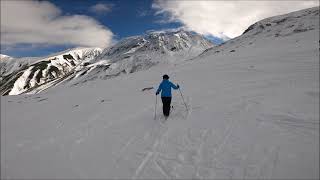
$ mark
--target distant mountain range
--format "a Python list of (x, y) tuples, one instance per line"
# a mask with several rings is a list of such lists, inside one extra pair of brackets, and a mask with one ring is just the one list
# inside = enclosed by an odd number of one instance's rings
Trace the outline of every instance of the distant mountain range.
[(77, 48), (68, 50), (45, 57), (33, 58), (15, 58), (1, 54), (0, 68), (1, 78), (0, 89), (1, 95), (16, 95), (24, 93), (36, 93), (56, 85), (63, 82), (67, 82), (71, 81), (76, 84), (81, 83), (94, 78), (108, 78), (116, 76), (122, 73), (133, 73), (133, 72), (147, 69), (154, 65), (161, 63), (167, 63), (183, 61), (199, 55), (205, 50), (215, 45), (199, 34), (182, 30), (172, 31), (162, 31), (150, 32), (144, 35), (131, 37), (125, 39), (106, 49), (96, 48)]

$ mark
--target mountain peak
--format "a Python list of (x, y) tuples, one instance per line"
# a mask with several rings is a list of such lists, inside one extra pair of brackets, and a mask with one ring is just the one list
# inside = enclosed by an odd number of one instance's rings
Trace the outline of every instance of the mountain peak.
[(5, 60), (9, 58), (13, 58), (12, 57), (7, 55), (1, 54), (0, 55), (1, 60)]
[[(246, 29), (243, 33), (243, 35), (248, 36), (254, 35), (253, 36), (263, 33), (269, 36), (273, 35), (277, 37), (280, 36), (285, 36), (296, 33), (312, 30), (318, 27), (319, 29), (319, 7), (312, 7), (314, 8), (310, 8), (293, 12), (286, 14), (270, 17), (259, 21), (253, 24)], [(271, 34), (274, 33), (276, 34)]]
[(213, 44), (202, 36), (196, 33), (179, 29), (180, 30), (171, 30), (153, 31), (149, 31), (145, 34), (138, 36), (134, 36), (126, 38), (119, 42), (113, 46), (105, 49), (102, 54), (103, 58), (113, 59), (122, 55), (128, 56), (130, 54), (148, 53), (155, 54), (170, 54), (171, 56), (177, 54), (183, 54), (183, 50), (188, 52), (193, 51), (198, 51), (193, 53), (195, 54), (200, 53), (206, 49), (215, 45)]
[[(38, 58), (27, 64), (21, 64), (22, 61), (16, 61), (17, 63), (11, 66), (4, 66), (3, 72), (4, 78), (8, 79), (0, 90), (3, 95), (14, 95), (28, 92), (35, 93), (42, 91), (43, 88), (54, 86), (62, 81), (69, 81), (74, 79), (73, 83), (85, 82), (89, 79), (100, 77), (113, 77), (123, 73), (131, 73), (142, 70), (145, 70), (159, 63), (175, 63), (193, 58), (214, 45), (209, 41), (199, 34), (179, 29), (180, 30), (153, 31), (139, 36), (134, 36), (126, 38), (112, 46), (104, 49), (98, 48), (91, 48), (79, 47), (70, 49), (44, 57)], [(10, 69), (10, 74), (6, 73)]]

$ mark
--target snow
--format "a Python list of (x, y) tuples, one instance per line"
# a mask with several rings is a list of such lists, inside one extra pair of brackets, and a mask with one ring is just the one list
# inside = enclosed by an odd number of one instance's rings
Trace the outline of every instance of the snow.
[(3, 60), (8, 58), (12, 58), (10, 56), (2, 54), (0, 54), (0, 59)]
[[(79, 48), (70, 49), (62, 52), (45, 57), (29, 58), (8, 58), (0, 62), (1, 67), (0, 72), (1, 76), (0, 79), (12, 76), (17, 76), (18, 79), (15, 82), (15, 78), (11, 78), (7, 83), (12, 84), (16, 84), (12, 87), (4, 87), (4, 89), (1, 89), (4, 93), (9, 92), (9, 95), (16, 95), (30, 91), (33, 92), (38, 92), (48, 88), (48, 83), (52, 86), (56, 85), (48, 82), (58, 79), (62, 79), (76, 71), (81, 64), (92, 60), (99, 56), (102, 51), (102, 48), (83, 48), (79, 47)], [(54, 68), (58, 69), (59, 73), (54, 72), (49, 72), (50, 68)], [(42, 75), (38, 82), (36, 81), (38, 73), (41, 73)], [(33, 66), (36, 70), (38, 68), (37, 72), (26, 72), (33, 69)], [(19, 77), (20, 72), (27, 77)], [(38, 71), (41, 66), (45, 66), (45, 68)], [(39, 89), (33, 91), (32, 89)], [(52, 74), (53, 78), (49, 75)]]
[(21, 93), (25, 91), (26, 82), (28, 82), (29, 78), (30, 73), (31, 75), (31, 69), (32, 71), (33, 67), (29, 67), (22, 75), (23, 76), (20, 76), (14, 84), (13, 88), (12, 89), (9, 94), (10, 95), (16, 95)]
[(7, 75), (15, 71), (16, 71), (24, 66), (26, 66), (38, 60), (38, 58), (34, 57), (28, 57), (20, 58), (16, 58), (4, 55), (1, 55), (0, 68), (0, 77)]
[[(160, 63), (164, 63), (181, 62), (198, 55), (208, 48), (214, 45), (198, 34), (179, 30), (173, 31), (152, 32), (145, 35), (129, 37), (121, 41), (110, 47), (104, 49), (98, 48), (84, 48), (82, 47), (70, 49), (44, 57), (36, 58), (32, 59), (32, 62), (24, 61), (23, 67), (19, 59), (13, 59), (14, 66), (7, 60), (3, 61), (6, 63), (1, 68), (1, 74), (5, 75), (0, 79), (10, 79), (5, 86), (1, 89), (1, 93), (5, 95), (10, 91), (15, 92), (8, 94), (17, 95), (23, 93), (37, 93), (61, 83), (68, 83), (72, 85), (89, 81), (97, 78), (104, 79), (119, 75), (123, 73), (131, 73), (138, 71), (145, 70)], [(12, 89), (11, 84), (15, 83), (16, 78), (11, 78), (17, 76), (28, 68), (28, 66), (38, 66), (35, 68), (42, 68), (46, 65), (46, 69), (41, 69), (43, 75), (38, 84), (37, 80), (36, 73), (32, 73), (31, 81), (25, 82), (27, 88), (19, 89)], [(60, 73), (51, 72), (55, 74), (53, 78), (49, 72), (49, 68), (53, 68)], [(110, 69), (108, 69), (111, 64), (113, 64)]]
[[(249, 36), (251, 32), (222, 45), (211, 49), (190, 60), (175, 63), (159, 64), (146, 70), (106, 79), (99, 78), (72, 86), (62, 84), (37, 94), (29, 94), (1, 97), (1, 178), (62, 179), (200, 179), (319, 179), (319, 23), (317, 19), (311, 20), (307, 15), (295, 19), (306, 26), (314, 25), (314, 29), (283, 36), (268, 36), (277, 32), (264, 30), (258, 34)], [(169, 74), (171, 81), (179, 84), (189, 111), (186, 110), (179, 91), (173, 91), (173, 111), (166, 122), (161, 115), (161, 99), (157, 96), (156, 120), (153, 120), (156, 100), (155, 91), (164, 73)], [(153, 90), (141, 91), (144, 87), (154, 87)], [(294, 14), (303, 14), (310, 10), (305, 10)], [(319, 8), (312, 9), (319, 12)]]

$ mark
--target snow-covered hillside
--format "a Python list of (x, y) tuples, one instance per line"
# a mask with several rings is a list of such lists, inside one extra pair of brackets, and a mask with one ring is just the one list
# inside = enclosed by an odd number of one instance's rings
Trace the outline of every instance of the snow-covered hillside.
[[(161, 63), (146, 70), (112, 78), (98, 78), (71, 86), (64, 84), (33, 95), (5, 96), (1, 98), (1, 178), (18, 179), (140, 179), (319, 179), (319, 7), (317, 7), (259, 21), (241, 36), (217, 47), (213, 47), (195, 58), (175, 63)], [(180, 85), (188, 111), (186, 109), (179, 91), (173, 91), (172, 110), (169, 120), (165, 121), (161, 114), (161, 101), (158, 96), (156, 108), (155, 90), (160, 82), (164, 73), (169, 74), (171, 81)], [(155, 89), (142, 91), (151, 87)], [(153, 119), (156, 109), (156, 120)], [(100, 58), (108, 63), (108, 59)]]
[(48, 57), (36, 58), (24, 58), (16, 59), (7, 57), (2, 61), (1, 76), (3, 80), (1, 89), (2, 95), (17, 95), (26, 92), (30, 94), (37, 93), (61, 83), (77, 84), (86, 82), (97, 78), (106, 79), (117, 76), (123, 73), (127, 74), (142, 70), (145, 70), (160, 63), (176, 63), (197, 56), (205, 50), (213, 46), (213, 44), (198, 34), (182, 30), (171, 31), (151, 32), (145, 35), (130, 37), (121, 41), (113, 46), (105, 49), (95, 48), (78, 48), (55, 54)]
[(141, 36), (135, 36), (127, 38), (108, 48), (104, 49), (100, 56), (88, 63), (85, 68), (79, 69), (75, 75), (67, 79), (70, 84), (76, 85), (97, 79), (108, 79), (124, 74), (128, 74), (143, 70), (148, 70), (151, 66), (168, 64), (173, 65), (195, 57), (207, 49), (215, 46), (212, 43), (199, 34), (183, 30), (168, 30), (164, 31), (153, 31)]
[(171, 31), (153, 31), (149, 32), (145, 35), (126, 38), (112, 47), (105, 49), (100, 58), (108, 58), (112, 62), (114, 62), (128, 58), (132, 56), (145, 56), (155, 62), (160, 61), (172, 61), (183, 60), (199, 54), (204, 50), (209, 48), (214, 45), (202, 36), (198, 34), (187, 31), (181, 30)]
[(12, 58), (13, 57), (7, 56), (9, 55), (0, 54), (1, 61), (4, 60)]
[(47, 57), (33, 58), (14, 58), (8, 57), (4, 58), (1, 62), (1, 87), (0, 92), (2, 92), (2, 95), (15, 95), (20, 94), (40, 86), (47, 85), (50, 81), (52, 85), (73, 73), (76, 68), (83, 63), (91, 60), (98, 56), (101, 53), (102, 49), (98, 48), (74, 48), (76, 49), (66, 50), (66, 51), (51, 55)]
[[(277, 16), (275, 17), (267, 18), (252, 25), (240, 36), (229, 41), (222, 45), (213, 47), (205, 51), (202, 55), (211, 55), (219, 53), (225, 54), (223, 53), (235, 52), (237, 48), (246, 47), (252, 47), (254, 48), (256, 41), (273, 40), (280, 39), (289, 36), (297, 34), (308, 31), (319, 30), (319, 12), (317, 8), (313, 9), (309, 9), (304, 11), (300, 11), (294, 12), (284, 15)], [(293, 43), (297, 44), (299, 40)], [(315, 42), (319, 39), (314, 39)], [(267, 51), (268, 46), (265, 50)]]
[(16, 71), (24, 66), (26, 66), (35, 61), (39, 59), (37, 58), (32, 57), (18, 58), (13, 58), (13, 57), (1, 54), (0, 53), (1, 58), (0, 56), (0, 78), (2, 78), (7, 75), (15, 71)]

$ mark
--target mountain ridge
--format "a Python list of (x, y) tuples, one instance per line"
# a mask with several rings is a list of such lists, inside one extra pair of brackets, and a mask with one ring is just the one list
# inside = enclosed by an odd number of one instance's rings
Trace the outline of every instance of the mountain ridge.
[[(105, 74), (100, 78), (117, 76), (121, 73), (130, 73), (147, 69), (159, 63), (172, 62), (180, 60), (182, 61), (190, 57), (194, 57), (206, 49), (213, 46), (213, 44), (197, 33), (193, 33), (181, 30), (171, 31), (152, 32), (139, 36), (134, 36), (123, 39), (114, 45), (105, 49), (97, 48), (74, 48), (70, 49), (43, 57), (34, 58), (30, 58), (28, 62), (22, 62), (25, 58), (12, 59), (10, 62), (3, 61), (1, 71), (2, 86), (0, 90), (2, 95), (15, 95), (23, 93), (36, 93), (48, 88), (46, 83), (51, 82), (50, 86), (54, 86), (59, 83), (73, 80), (76, 81), (84, 82), (88, 79), (97, 78), (97, 74)], [(73, 82), (74, 85), (80, 82)], [(44, 89), (40, 88), (44, 85)]]

